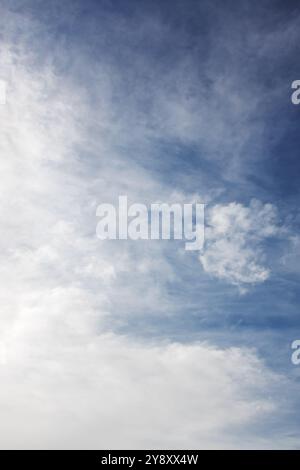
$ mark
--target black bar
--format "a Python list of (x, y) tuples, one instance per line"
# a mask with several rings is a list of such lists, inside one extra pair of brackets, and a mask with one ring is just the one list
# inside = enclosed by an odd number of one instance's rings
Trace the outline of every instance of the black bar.
[(94, 450), (87, 451), (79, 450), (66, 450), (10, 451), (1, 451), (2, 462), (7, 459), (10, 465), (16, 464), (24, 466), (25, 464), (36, 465), (39, 469), (44, 464), (56, 466), (65, 463), (69, 468), (74, 465), (78, 468), (90, 469), (99, 468), (115, 467), (119, 465), (124, 468), (131, 468), (135, 469), (145, 467), (151, 468), (160, 466), (167, 467), (194, 467), (206, 469), (215, 466), (222, 468), (228, 465), (232, 467), (241, 469), (246, 468), (262, 467), (267, 468), (285, 468), (296, 463), (298, 468), (300, 460), (300, 454), (298, 450), (290, 451), (273, 450), (261, 451), (247, 451), (241, 450), (237, 451), (231, 450), (226, 451), (184, 450)]

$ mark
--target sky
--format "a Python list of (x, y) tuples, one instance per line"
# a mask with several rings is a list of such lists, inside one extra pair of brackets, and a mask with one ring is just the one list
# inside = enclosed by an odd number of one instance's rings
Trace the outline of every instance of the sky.
[[(300, 338), (299, 300), (300, 252), (299, 173), (300, 107), (291, 104), (291, 83), (300, 78), (300, 2), (269, 0), (252, 1), (64, 0), (0, 0), (0, 79), (6, 83), (6, 104), (0, 104), (0, 166), (1, 170), (0, 243), (0, 449), (300, 449), (300, 367), (291, 363), (292, 342)], [(100, 203), (116, 203), (119, 195), (126, 195), (131, 202), (150, 204), (159, 201), (182, 204), (194, 201), (205, 203), (205, 247), (201, 252), (185, 251), (183, 240), (98, 240), (96, 210)]]

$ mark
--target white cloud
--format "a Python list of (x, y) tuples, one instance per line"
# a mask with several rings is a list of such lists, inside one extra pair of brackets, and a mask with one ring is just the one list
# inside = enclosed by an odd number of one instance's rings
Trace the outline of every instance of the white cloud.
[[(0, 434), (1, 448), (228, 448), (241, 446), (240, 433), (260, 447), (259, 427), (268, 416), (278, 410), (273, 394), (279, 379), (269, 371), (253, 352), (237, 348), (221, 349), (205, 344), (144, 344), (111, 334), (90, 335), (84, 339), (71, 335), (66, 319), (69, 313), (77, 316), (84, 306), (73, 301), (69, 306), (59, 295), (56, 300), (62, 313), (58, 318), (52, 308), (51, 301), (44, 305), (38, 315), (30, 316), (27, 311), (26, 329), (19, 329), (13, 339), (17, 346), (10, 344), (7, 349), (7, 364), (0, 368), (1, 379), (5, 385), (0, 392), (0, 407), (1, 413)], [(256, 425), (256, 435), (247, 432), (247, 426)], [(81, 324), (86, 322), (86, 310), (85, 315), (81, 315)], [(74, 294), (64, 292), (65, 297)], [(34, 321), (39, 318), (38, 328)], [(265, 396), (266, 387), (270, 392)]]
[(277, 220), (277, 208), (271, 204), (263, 204), (259, 201), (253, 199), (248, 207), (238, 203), (230, 203), (226, 205), (217, 205), (208, 211), (207, 216), (206, 240), (205, 245), (204, 252), (200, 257), (200, 261), (205, 271), (214, 276), (236, 285), (241, 285), (253, 284), (263, 282), (268, 278), (270, 273), (268, 268), (264, 264), (264, 253), (262, 247), (262, 243), (268, 238), (279, 234), (281, 229), (279, 228)]

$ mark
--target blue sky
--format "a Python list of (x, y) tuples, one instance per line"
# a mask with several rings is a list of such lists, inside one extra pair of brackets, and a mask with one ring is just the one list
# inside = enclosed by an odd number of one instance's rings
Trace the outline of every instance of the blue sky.
[[(299, 368), (291, 364), (291, 341), (300, 338), (299, 295), (300, 236), (299, 185), (300, 108), (291, 104), (291, 83), (300, 77), (299, 5), (292, 1), (114, 1), (2, 1), (0, 9), (0, 78), (7, 83), (7, 104), (0, 106), (2, 190), (1, 229), (1, 342), (5, 357), (0, 368), (1, 448), (299, 448)], [(206, 245), (203, 253), (185, 252), (181, 241), (100, 241), (95, 237), (97, 204), (112, 203), (123, 193), (133, 202), (149, 204), (157, 200), (182, 203), (195, 200), (206, 203)]]

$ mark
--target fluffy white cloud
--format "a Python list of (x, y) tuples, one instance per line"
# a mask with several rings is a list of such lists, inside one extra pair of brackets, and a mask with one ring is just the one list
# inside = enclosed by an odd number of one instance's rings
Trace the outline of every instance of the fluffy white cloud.
[[(278, 408), (272, 394), (279, 379), (269, 371), (253, 352), (237, 348), (221, 349), (205, 344), (151, 344), (141, 343), (111, 334), (72, 336), (66, 319), (69, 315), (81, 318), (81, 327), (87, 312), (72, 292), (64, 292), (40, 307), (39, 314), (27, 312), (25, 330), (19, 327), (6, 354), (6, 363), (0, 367), (1, 380), (5, 385), (0, 392), (0, 407), (1, 413), (0, 434), (1, 448), (221, 448), (240, 447), (240, 433), (257, 447), (264, 446), (258, 431), (260, 424)], [(247, 432), (247, 426), (256, 424), (256, 436)], [(60, 306), (61, 315), (57, 317), (53, 307), (53, 300)], [(269, 391), (267, 398), (264, 392), (267, 387)], [(73, 296), (73, 301), (69, 303), (68, 297)]]
[(217, 205), (208, 211), (207, 216), (206, 239), (204, 253), (199, 257), (205, 271), (219, 278), (236, 285), (251, 284), (263, 282), (269, 277), (269, 270), (264, 264), (264, 255), (262, 247), (262, 243), (268, 238), (279, 234), (280, 230), (277, 220), (277, 209), (271, 204), (263, 204), (259, 201), (253, 199), (248, 207), (238, 203), (233, 202), (226, 205)]

